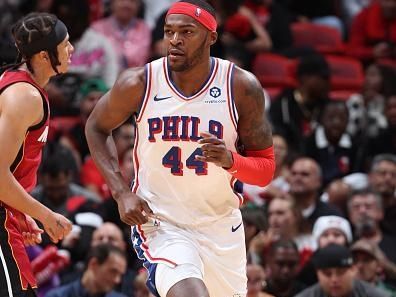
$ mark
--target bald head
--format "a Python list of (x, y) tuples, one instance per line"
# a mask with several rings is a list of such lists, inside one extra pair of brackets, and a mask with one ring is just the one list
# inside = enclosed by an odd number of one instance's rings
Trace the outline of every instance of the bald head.
[(109, 244), (117, 247), (125, 251), (126, 247), (126, 246), (121, 229), (116, 225), (113, 223), (109, 222), (105, 222), (105, 223), (95, 230), (92, 237), (91, 246), (94, 247), (100, 244)]

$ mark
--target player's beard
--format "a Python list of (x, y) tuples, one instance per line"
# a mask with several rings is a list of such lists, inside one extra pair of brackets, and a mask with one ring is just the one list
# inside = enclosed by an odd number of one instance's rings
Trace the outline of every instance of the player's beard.
[(181, 72), (189, 70), (200, 62), (206, 51), (205, 51), (207, 35), (203, 40), (202, 42), (196, 50), (192, 53), (190, 57), (185, 56), (185, 62), (180, 65), (169, 65), (171, 71), (177, 72)]

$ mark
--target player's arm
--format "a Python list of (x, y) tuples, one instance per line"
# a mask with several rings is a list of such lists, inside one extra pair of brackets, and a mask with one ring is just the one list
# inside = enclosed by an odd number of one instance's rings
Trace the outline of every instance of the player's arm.
[(85, 131), (91, 155), (106, 181), (111, 191), (113, 197), (118, 203), (121, 219), (126, 223), (132, 225), (145, 223), (147, 219), (141, 212), (141, 210), (150, 211), (146, 205), (135, 194), (131, 193), (128, 185), (122, 176), (119, 164), (116, 148), (111, 134), (113, 130), (123, 123), (128, 117), (139, 110), (144, 94), (146, 81), (144, 68), (136, 68), (127, 70), (121, 74), (110, 91), (103, 96), (98, 102), (87, 121)]
[(0, 107), (0, 141), (1, 145), (0, 164), (0, 200), (9, 206), (42, 222), (46, 230), (54, 241), (60, 239), (70, 231), (71, 227), (70, 223), (63, 217), (56, 214), (28, 194), (15, 178), (10, 170), (10, 168), (15, 159), (22, 145), (29, 127), (40, 122), (44, 114), (43, 109), (43, 105), (41, 96), (37, 89), (30, 85), (25, 83), (18, 83), (9, 87), (1, 94)]
[(225, 169), (235, 177), (241, 181), (247, 183), (262, 186), (267, 185), (272, 179), (275, 168), (275, 163), (272, 142), (272, 135), (270, 125), (266, 118), (264, 94), (261, 86), (257, 79), (250, 73), (237, 67), (234, 71), (233, 89), (234, 97), (239, 116), (238, 125), (238, 132), (239, 140), (243, 148), (243, 153), (231, 152), (225, 145), (224, 140), (218, 138), (211, 134), (205, 132), (200, 134), (203, 138), (199, 141), (202, 145), (202, 156), (196, 156), (196, 159), (205, 162), (211, 162)]
[(268, 184), (272, 179), (275, 169), (275, 162), (273, 148), (271, 127), (265, 112), (265, 102), (264, 93), (261, 85), (255, 76), (249, 72), (236, 67), (234, 70), (233, 93), (239, 117), (238, 124), (238, 136), (243, 149), (243, 156), (235, 152), (232, 153), (233, 159), (233, 163), (231, 167), (228, 171), (243, 182), (264, 186)]

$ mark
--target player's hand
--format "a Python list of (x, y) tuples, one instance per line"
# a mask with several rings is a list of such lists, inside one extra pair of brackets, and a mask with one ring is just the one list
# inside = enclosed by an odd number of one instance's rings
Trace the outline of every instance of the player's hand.
[(21, 230), (23, 239), (26, 246), (40, 244), (42, 240), (41, 234), (45, 231), (40, 228), (39, 228), (35, 220), (29, 216), (27, 215), (23, 215), (21, 216), (16, 216), (17, 219)]
[(72, 224), (68, 219), (61, 215), (57, 213), (51, 211), (47, 216), (42, 222), (44, 229), (54, 243), (56, 243), (61, 240), (67, 235), (69, 234), (72, 229)]
[(153, 214), (152, 210), (151, 210), (146, 201), (141, 198), (132, 192), (128, 192), (123, 195), (117, 200), (120, 217), (123, 222), (131, 226), (144, 224), (148, 221), (148, 217)]
[(201, 132), (199, 136), (204, 137), (197, 142), (203, 145), (201, 147), (202, 152), (202, 156), (196, 155), (195, 158), (200, 161), (207, 162), (211, 162), (220, 167), (227, 168), (231, 168), (233, 164), (233, 160), (231, 152), (227, 148), (225, 144), (224, 140), (218, 138), (214, 135), (207, 132)]

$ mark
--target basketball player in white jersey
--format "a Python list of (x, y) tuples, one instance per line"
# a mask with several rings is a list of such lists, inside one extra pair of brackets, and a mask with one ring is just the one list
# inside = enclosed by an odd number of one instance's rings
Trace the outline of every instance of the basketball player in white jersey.
[[(275, 167), (270, 126), (265, 117), (263, 91), (258, 81), (252, 74), (237, 67), (228, 61), (210, 57), (210, 46), (217, 41), (216, 24), (213, 8), (202, 0), (184, 0), (173, 5), (168, 11), (163, 34), (167, 45), (167, 56), (140, 68), (129, 69), (121, 75), (109, 93), (101, 98), (87, 122), (86, 133), (92, 156), (105, 178), (118, 205), (121, 219), (132, 227), (132, 240), (138, 257), (142, 259), (149, 275), (147, 285), (156, 297), (235, 297), (246, 296), (246, 261), (244, 241), (244, 230), (239, 209), (242, 199), (234, 188), (237, 181), (264, 186), (271, 181)], [(136, 116), (136, 138), (134, 147), (135, 179), (131, 191), (121, 174), (111, 132), (132, 114)]]

